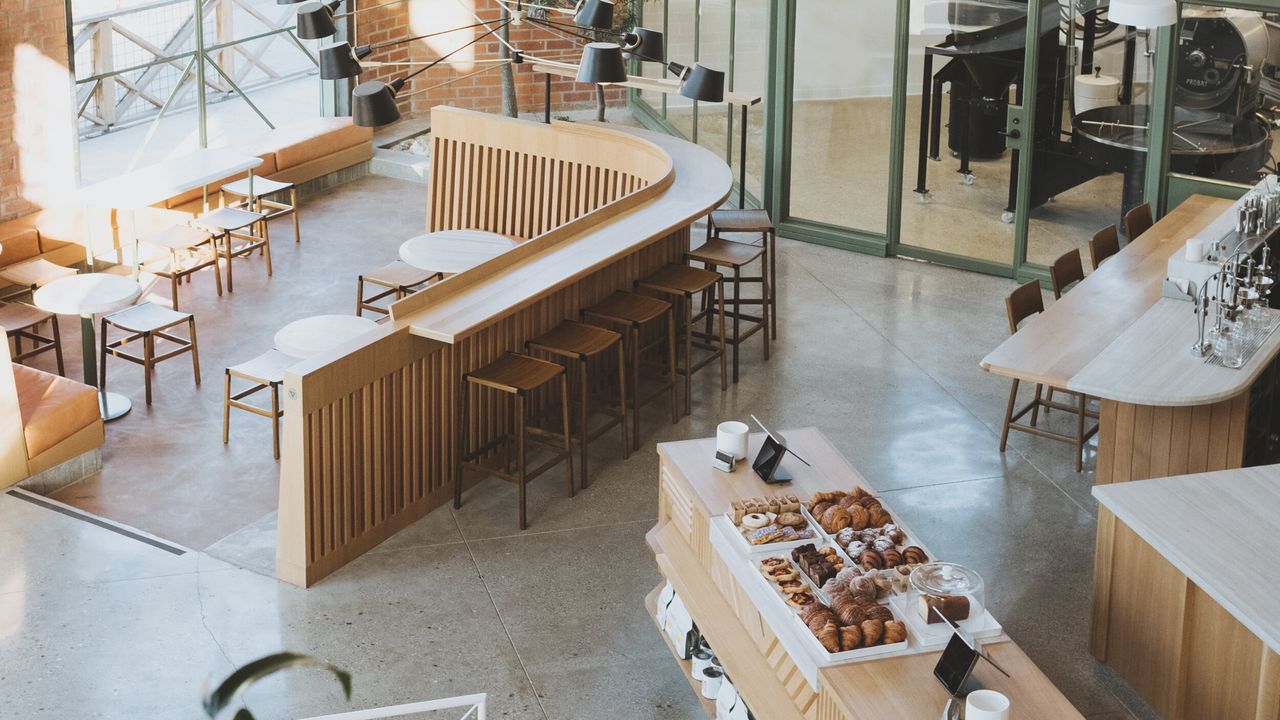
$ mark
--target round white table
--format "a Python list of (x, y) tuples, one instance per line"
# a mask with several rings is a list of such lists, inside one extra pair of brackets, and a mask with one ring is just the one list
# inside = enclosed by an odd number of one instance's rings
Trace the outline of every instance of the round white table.
[(371, 319), (352, 315), (328, 314), (303, 318), (289, 323), (278, 331), (274, 337), (275, 348), (281, 352), (294, 357), (303, 358), (311, 357), (354, 338), (377, 327), (377, 323)]
[(399, 253), (401, 260), (408, 264), (421, 269), (449, 274), (456, 274), (472, 268), (517, 246), (518, 242), (510, 237), (486, 231), (465, 229), (439, 231), (410, 238), (400, 246)]
[(86, 273), (55, 279), (35, 291), (32, 302), (39, 308), (59, 315), (79, 315), (81, 319), (84, 378), (86, 383), (99, 388), (100, 413), (105, 421), (117, 419), (131, 411), (131, 401), (123, 395), (108, 392), (99, 384), (96, 360), (98, 353), (94, 320), (94, 315), (112, 313), (132, 305), (142, 292), (140, 285), (130, 277), (101, 273)]

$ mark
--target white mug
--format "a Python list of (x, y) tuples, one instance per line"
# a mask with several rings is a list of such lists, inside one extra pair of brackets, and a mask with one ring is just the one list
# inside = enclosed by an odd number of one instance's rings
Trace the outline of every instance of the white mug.
[(1199, 262), (1204, 260), (1205, 256), (1205, 244), (1203, 240), (1196, 238), (1192, 238), (1186, 241), (1185, 252), (1185, 260), (1192, 262)]
[(1007, 697), (996, 691), (983, 689), (971, 692), (966, 696), (965, 712), (964, 716), (965, 720), (1008, 720), (1010, 704)]
[(738, 461), (747, 458), (749, 428), (746, 424), (738, 421), (727, 421), (719, 424), (717, 428), (716, 451), (733, 455)]

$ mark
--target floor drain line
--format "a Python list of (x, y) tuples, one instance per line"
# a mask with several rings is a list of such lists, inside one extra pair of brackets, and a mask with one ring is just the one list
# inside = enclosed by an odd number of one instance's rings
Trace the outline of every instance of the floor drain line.
[(143, 543), (172, 554), (180, 556), (186, 554), (187, 549), (101, 518), (64, 504), (52, 501), (28, 491), (15, 488), (9, 490), (6, 494), (38, 506), (88, 523), (120, 535)]

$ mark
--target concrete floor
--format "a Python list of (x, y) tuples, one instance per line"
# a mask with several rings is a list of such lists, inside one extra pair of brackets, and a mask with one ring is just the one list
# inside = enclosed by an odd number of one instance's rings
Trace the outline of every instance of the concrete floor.
[[(903, 260), (881, 259), (786, 240), (779, 242), (782, 326), (772, 361), (763, 364), (756, 344), (746, 348), (742, 381), (722, 395), (710, 374), (695, 383), (695, 413), (672, 426), (655, 404), (645, 424), (646, 448), (623, 462), (609, 435), (594, 445), (592, 485), (572, 499), (563, 498), (557, 475), (530, 487), (530, 530), (514, 530), (514, 487), (489, 480), (469, 493), (462, 509), (441, 508), (306, 592), (270, 578), (276, 473), (265, 419), (234, 416), (231, 446), (220, 444), (220, 368), (269, 347), (274, 330), (297, 316), (350, 311), (356, 273), (394, 257), (398, 242), (423, 227), (423, 186), (369, 176), (305, 204), (301, 246), (278, 224), (274, 232), (275, 277), (268, 281), (257, 259), (238, 264), (236, 294), (216, 299), (209, 276), (197, 276), (184, 300), (198, 315), (205, 383), (195, 391), (186, 359), (169, 360), (158, 372), (155, 405), (143, 406), (139, 370), (112, 362), (109, 385), (137, 402), (133, 414), (108, 426), (103, 474), (60, 492), (57, 498), (191, 548), (180, 556), (6, 494), (0, 499), (0, 708), (17, 718), (197, 718), (203, 684), (260, 655), (284, 649), (311, 653), (354, 672), (354, 696), (347, 706), (329, 677), (308, 670), (265, 681), (247, 696), (255, 712), (293, 717), (480, 691), (489, 693), (494, 718), (697, 718), (702, 711), (640, 603), (659, 578), (643, 537), (656, 515), (656, 441), (711, 435), (719, 421), (755, 413), (775, 427), (819, 426), (937, 554), (977, 569), (987, 581), (990, 604), (1012, 636), (1090, 719), (1147, 718), (1146, 709), (1086, 653), (1096, 507), (1089, 494), (1093, 473), (1074, 473), (1070, 447), (1016, 434), (1006, 455), (997, 451), (997, 431), (1009, 384), (978, 369), (977, 361), (1007, 335), (1002, 300), (1012, 281)], [(80, 372), (74, 324), (65, 322), (70, 376)]]

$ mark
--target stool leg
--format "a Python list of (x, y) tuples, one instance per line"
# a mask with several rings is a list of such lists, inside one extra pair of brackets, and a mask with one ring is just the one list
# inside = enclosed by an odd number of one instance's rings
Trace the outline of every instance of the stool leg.
[(224, 445), (229, 443), (229, 426), (230, 412), (231, 390), (231, 375), (228, 369), (224, 374), (224, 392), (223, 415), (223, 430), (222, 437)]
[(189, 327), (189, 334), (194, 376), (196, 386), (201, 385), (201, 375), (199, 367), (198, 352), (198, 346), (194, 316), (188, 319)]
[(618, 345), (618, 366), (618, 397), (620, 416), (620, 422), (624, 459), (629, 458), (630, 450), (630, 439), (628, 433), (628, 421), (626, 391), (626, 370), (624, 344), (619, 340)]
[(716, 282), (716, 290), (718, 298), (719, 324), (719, 358), (722, 392), (726, 391), (728, 387), (727, 368), (726, 325), (724, 290), (724, 283), (722, 278)]
[[(223, 293), (223, 288), (221, 275), (217, 261), (217, 249), (216, 242), (212, 240), (210, 242), (210, 246), (213, 251), (213, 267), (215, 279), (215, 285), (217, 296), (221, 297)], [(190, 284), (190, 275), (186, 278)]]
[(739, 380), (739, 354), (740, 332), (740, 314), (741, 308), (739, 299), (741, 290), (740, 279), (740, 268), (734, 265), (733, 272), (733, 287), (735, 294), (733, 301), (733, 342), (732, 375), (733, 383), (737, 384)]
[(640, 393), (639, 354), (639, 330), (633, 326), (627, 329), (627, 335), (630, 339), (630, 359), (632, 379), (631, 387), (633, 448), (637, 450), (640, 446), (640, 420), (639, 413), (640, 409), (639, 402)]
[(692, 295), (680, 299), (685, 320), (684, 349), (685, 356), (684, 363), (684, 394), (685, 408), (684, 412), (686, 416), (691, 414), (692, 360), (692, 334), (693, 308)]
[(670, 308), (666, 311), (668, 342), (668, 360), (670, 385), (669, 396), (672, 424), (677, 424), (680, 418), (679, 409), (677, 378), (675, 314), (674, 308)]
[(144, 334), (143, 338), (144, 368), (144, 383), (146, 404), (150, 405), (152, 402), (152, 373), (154, 365), (154, 339), (153, 334), (148, 332)]
[(762, 260), (761, 287), (761, 321), (763, 325), (761, 332), (763, 339), (763, 359), (768, 362), (770, 355), (770, 301), (769, 264), (768, 253), (766, 252), (761, 255)]
[(169, 268), (171, 289), (171, 308), (176, 311), (179, 309), (178, 291), (181, 278), (178, 268), (177, 252), (174, 250), (170, 250), (170, 264)]
[(104, 391), (106, 388), (106, 369), (107, 347), (108, 340), (107, 335), (107, 331), (108, 325), (105, 317), (101, 319), (99, 336), (100, 340), (100, 360), (98, 364), (98, 387)]
[[(563, 436), (565, 456), (567, 493), (571, 499), (574, 495), (573, 458), (571, 438), (570, 407), (570, 400), (568, 386), (568, 376), (567, 371), (561, 374), (560, 383), (561, 389)], [(583, 436), (582, 449), (584, 461), (584, 485), (585, 483), (585, 459), (587, 450), (585, 416), (586, 398), (584, 393), (583, 427), (582, 432)], [(585, 361), (583, 361), (583, 385), (584, 391), (586, 386), (586, 380)]]
[(272, 269), (271, 252), (269, 238), (269, 229), (267, 221), (263, 221), (262, 226), (263, 250), (265, 254), (265, 259), (267, 274), (270, 278), (273, 273)]
[(231, 251), (231, 237), (229, 233), (224, 232), (222, 238), (224, 245), (225, 257), (227, 268), (227, 276), (226, 289), (228, 293), (233, 292), (233, 265)]
[(469, 388), (465, 378), (461, 385), (461, 391), (458, 396), (458, 400), (460, 407), (461, 421), (457, 430), (457, 438), (455, 439), (456, 453), (454, 465), (454, 497), (453, 506), (456, 510), (461, 507), (462, 482), (462, 464), (466, 461), (467, 443)]
[(280, 420), (279, 399), (279, 382), (270, 384), (272, 423), (273, 455), (277, 461), (280, 457)]
[(770, 272), (769, 303), (771, 310), (771, 323), (770, 328), (772, 340), (777, 338), (777, 283), (776, 274), (778, 265), (776, 251), (776, 231), (770, 230), (768, 234), (768, 248), (767, 253), (770, 259)]
[(359, 275), (357, 282), (357, 291), (356, 316), (361, 318), (364, 305), (364, 298), (363, 294), (364, 280), (363, 275)]
[(1030, 424), (1032, 426), (1036, 426), (1041, 403), (1043, 388), (1043, 384), (1036, 384), (1035, 389), (1035, 405), (1032, 410)]
[(295, 185), (295, 187), (290, 188), (290, 204), (292, 208), (291, 214), (293, 222), (295, 237), (295, 243), (300, 243), (300, 222), (298, 212), (297, 190)]
[[(580, 377), (580, 437), (581, 449), (580, 472), (582, 476), (581, 488), (585, 489), (589, 485), (588, 472), (588, 456), (587, 448), (589, 440), (588, 428), (589, 404), (588, 361), (584, 358), (579, 361)], [(572, 496), (572, 486), (571, 491), (570, 496)]]
[(1012, 382), (1000, 439), (999, 450), (1003, 453), (1006, 449), (1008, 437), (1018, 390), (1020, 382), (1016, 377)]
[(54, 343), (54, 350), (55, 354), (57, 371), (60, 376), (65, 376), (64, 366), (60, 336), (59, 324), (57, 316), (53, 316), (50, 321)]
[(526, 472), (527, 468), (526, 460), (525, 421), (525, 402), (523, 396), (517, 394), (515, 398), (516, 412), (516, 431), (518, 476), (519, 527), (522, 531), (527, 528), (526, 492)]
[(1076, 471), (1081, 473), (1083, 466), (1083, 453), (1085, 425), (1086, 397), (1082, 392), (1078, 397), (1077, 413), (1076, 452)]

